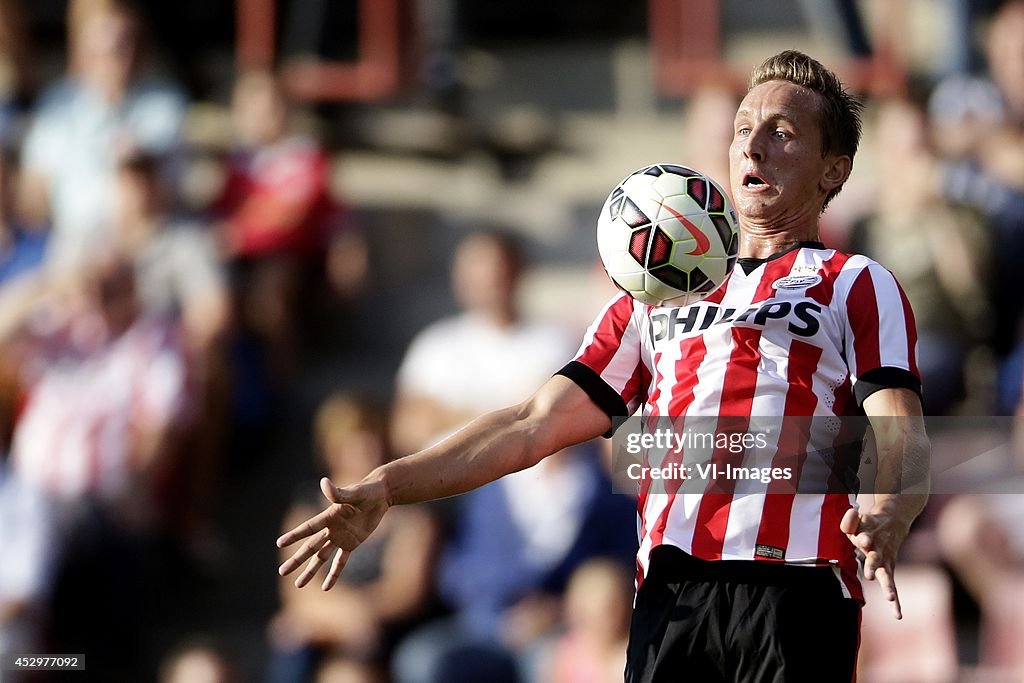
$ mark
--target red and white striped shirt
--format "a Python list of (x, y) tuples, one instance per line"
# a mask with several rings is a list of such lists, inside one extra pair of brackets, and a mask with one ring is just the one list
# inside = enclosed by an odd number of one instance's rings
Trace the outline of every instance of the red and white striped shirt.
[[(905, 295), (890, 272), (867, 257), (842, 253), (814, 242), (804, 244), (766, 259), (747, 274), (739, 262), (721, 288), (703, 301), (681, 308), (655, 308), (620, 294), (607, 305), (587, 333), (577, 356), (561, 373), (575, 380), (611, 416), (632, 414), (642, 407), (644, 417), (709, 418), (810, 417), (817, 418), (804, 446), (805, 451), (836, 441), (841, 417), (856, 414), (870, 387), (899, 386), (920, 390), (915, 354), (916, 334), (913, 315)], [(638, 501), (639, 527), (638, 582), (646, 573), (652, 549), (670, 543), (701, 559), (779, 561), (796, 564), (831, 564), (851, 598), (862, 598), (854, 548), (839, 528), (840, 519), (855, 501), (852, 493), (799, 493), (770, 491), (777, 483), (742, 482), (733, 488), (716, 484), (714, 493), (657, 493), (644, 480)], [(794, 439), (792, 431), (778, 430), (770, 447), (783, 451), (780, 439)], [(737, 454), (731, 464), (743, 466), (744, 453)], [(792, 454), (793, 442), (784, 445)]]
[(84, 315), (68, 320), (40, 316), (34, 325), (22, 369), (28, 395), (14, 431), (11, 457), (16, 471), (25, 481), (59, 499), (71, 500), (90, 495), (105, 499), (123, 494), (139, 467), (133, 447), (139, 436), (173, 425), (187, 416), (188, 390), (186, 359), (176, 329), (158, 318), (141, 318), (120, 336), (110, 339), (96, 316)]

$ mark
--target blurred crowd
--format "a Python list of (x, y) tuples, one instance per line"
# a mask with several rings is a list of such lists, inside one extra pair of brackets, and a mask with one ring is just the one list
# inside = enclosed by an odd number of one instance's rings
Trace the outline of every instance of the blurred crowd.
[[(300, 122), (277, 74), (259, 69), (236, 73), (230, 93), (230, 145), (200, 157), (217, 169), (201, 193), (184, 192), (198, 157), (183, 135), (191, 102), (182, 89), (152, 68), (151, 32), (136, 4), (125, 0), (69, 0), (66, 67), (60, 78), (40, 84), (17, 0), (0, 2), (0, 652), (84, 653), (97, 680), (236, 681), (263, 675), (272, 682), (421, 683), (452, 681), (587, 683), (621, 680), (634, 570), (635, 502), (612, 492), (603, 445), (582, 445), (455, 500), (392, 510), (374, 537), (351, 557), (340, 584), (328, 594), (281, 579), (274, 612), (244, 658), (177, 609), (195, 586), (240, 571), (273, 574), (273, 564), (224, 568), (231, 544), (217, 520), (220, 495), (265, 439), (304, 368), (304, 356), (325, 317), (343, 317), (370, 290), (373, 242), (331, 186), (333, 151)], [(963, 63), (903, 95), (871, 98), (864, 145), (873, 173), (856, 175), (823, 222), (827, 244), (868, 254), (892, 270), (908, 293), (917, 318), (926, 415), (1024, 415), (1024, 0), (1008, 0), (976, 13), (982, 68)], [(523, 313), (520, 294), (532, 251), (518, 231), (482, 228), (465, 233), (451, 256), (451, 290), (459, 311), (418, 332), (391, 375), (395, 384), (375, 394), (337, 382), (307, 421), (314, 445), (307, 470), (341, 483), (355, 481), (386, 460), (424, 448), (489, 410), (523, 399), (572, 356), (582, 329), (536, 320)], [(865, 614), (863, 678), (868, 681), (953, 681), (966, 663), (977, 680), (1018, 680), (1024, 665), (1018, 646), (1024, 602), (1024, 494), (936, 496), (909, 543), (899, 583), (912, 628), (899, 631), (869, 609)], [(688, 163), (723, 179), (738, 92), (708, 87), (690, 97), (679, 129)], [(324, 506), (315, 476), (297, 485), (276, 528), (251, 529), (267, 542)], [(1023, 428), (999, 471), (987, 476), (1024, 484)]]

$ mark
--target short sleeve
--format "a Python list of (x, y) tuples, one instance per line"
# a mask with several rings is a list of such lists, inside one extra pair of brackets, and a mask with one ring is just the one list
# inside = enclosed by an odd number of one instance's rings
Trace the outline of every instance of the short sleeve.
[(642, 329), (638, 321), (635, 301), (626, 294), (620, 294), (608, 303), (589, 328), (575, 357), (557, 373), (569, 378), (579, 385), (601, 409), (613, 418), (630, 416), (646, 398), (650, 375), (642, 360)]
[(907, 297), (892, 274), (877, 263), (870, 262), (854, 276), (845, 301), (846, 323), (844, 349), (856, 398), (859, 404), (875, 390), (894, 387), (907, 388), (921, 394), (920, 375), (916, 358), (917, 334), (914, 315)]

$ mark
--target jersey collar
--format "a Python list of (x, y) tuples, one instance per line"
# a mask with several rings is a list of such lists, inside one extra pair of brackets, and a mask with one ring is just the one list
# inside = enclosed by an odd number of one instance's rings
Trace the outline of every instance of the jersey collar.
[(794, 250), (802, 248), (821, 249), (825, 249), (825, 245), (819, 241), (801, 241), (787, 248), (763, 258), (747, 257), (737, 259), (737, 263), (742, 269), (745, 275), (748, 275), (762, 265), (768, 262), (779, 258), (789, 253)]

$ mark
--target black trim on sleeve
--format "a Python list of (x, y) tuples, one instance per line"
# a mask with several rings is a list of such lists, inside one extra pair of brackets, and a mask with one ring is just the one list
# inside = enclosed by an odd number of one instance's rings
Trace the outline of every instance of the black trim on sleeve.
[(593, 370), (588, 366), (578, 361), (571, 361), (554, 374), (566, 377), (576, 383), (602, 411), (606, 413), (613, 422), (612, 428), (602, 436), (609, 439), (618, 423), (623, 418), (628, 416), (626, 403), (619, 394), (610, 386)]
[(862, 406), (865, 399), (877, 391), (888, 388), (904, 388), (915, 392), (921, 399), (922, 395), (922, 387), (920, 379), (909, 371), (901, 368), (887, 366), (870, 370), (857, 380), (854, 386), (854, 393), (858, 406)]

